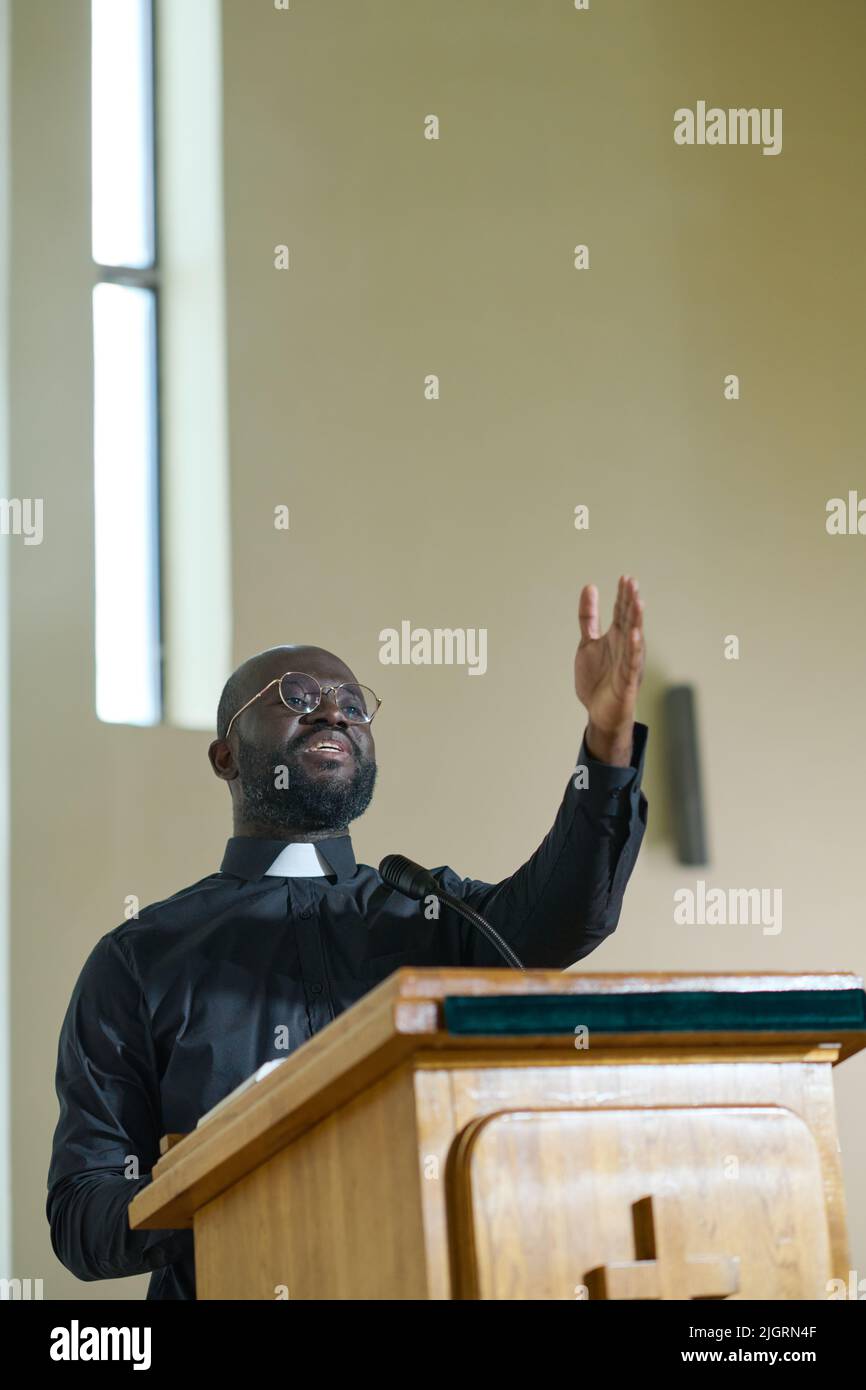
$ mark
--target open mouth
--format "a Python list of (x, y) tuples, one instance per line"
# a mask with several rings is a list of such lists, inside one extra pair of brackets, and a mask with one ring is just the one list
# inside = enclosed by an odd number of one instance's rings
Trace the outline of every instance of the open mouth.
[(320, 738), (316, 738), (307, 743), (301, 751), (306, 754), (327, 758), (345, 759), (353, 755), (346, 741), (340, 738), (331, 736), (323, 736)]

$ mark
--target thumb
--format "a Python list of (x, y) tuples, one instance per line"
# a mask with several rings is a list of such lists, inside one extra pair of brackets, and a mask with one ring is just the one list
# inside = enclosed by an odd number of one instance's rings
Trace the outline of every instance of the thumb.
[(582, 642), (595, 639), (599, 636), (598, 619), (598, 590), (594, 584), (587, 584), (581, 591), (579, 602), (578, 613)]

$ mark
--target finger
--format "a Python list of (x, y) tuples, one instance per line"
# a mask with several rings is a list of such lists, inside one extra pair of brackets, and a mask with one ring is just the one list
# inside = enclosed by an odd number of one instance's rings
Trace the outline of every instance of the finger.
[(628, 641), (628, 635), (633, 627), (642, 625), (642, 616), (643, 606), (639, 594), (638, 583), (633, 579), (628, 579), (627, 596), (622, 624), (623, 635)]
[(598, 590), (594, 584), (588, 584), (581, 590), (578, 613), (582, 641), (592, 640), (598, 637)]
[(629, 616), (629, 629), (636, 628), (642, 632), (643, 627), (644, 605), (639, 593), (637, 585), (635, 583), (634, 593)]
[(622, 581), (621, 593), (619, 601), (619, 613), (617, 626), (623, 638), (627, 639), (628, 629), (628, 617), (631, 599), (631, 594), (630, 581), (628, 576), (623, 576)]
[(637, 683), (642, 669), (644, 645), (641, 630), (637, 627), (632, 627), (628, 639), (623, 645), (623, 649), (620, 667), (623, 678), (629, 686)]
[(643, 607), (638, 582), (634, 577), (629, 577), (629, 601), (625, 617), (624, 625), (626, 634), (635, 626), (642, 627), (643, 615)]
[(613, 628), (621, 632), (623, 631), (623, 621), (625, 610), (626, 582), (626, 576), (621, 575), (618, 582), (617, 593), (614, 608), (613, 619), (612, 624)]

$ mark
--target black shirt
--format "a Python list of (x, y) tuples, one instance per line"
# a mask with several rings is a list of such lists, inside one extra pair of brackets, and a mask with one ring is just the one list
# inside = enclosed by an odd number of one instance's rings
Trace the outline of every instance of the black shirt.
[[(48, 1178), (47, 1210), (53, 1248), (61, 1262), (83, 1281), (153, 1272), (147, 1299), (195, 1299), (193, 1231), (132, 1231), (127, 1210), (135, 1194), (149, 1183), (163, 1133), (192, 1131), (200, 1117), (267, 1061), (286, 1057), (400, 966), (502, 966), (503, 960), (480, 932), (445, 907), (435, 921), (421, 904), (387, 889), (375, 868), (357, 864), (348, 834), (317, 842), (335, 872), (323, 877), (266, 876), (285, 842), (243, 837), (230, 839), (219, 871), (126, 921), (97, 941), (82, 969), (62, 1025), (55, 1082), (60, 1106)], [(483, 914), (530, 968), (564, 969), (593, 950), (618, 924), (624, 890), (644, 834), (648, 804), (640, 788), (647, 728), (636, 724), (631, 767), (619, 769), (590, 759), (583, 743), (577, 762), (590, 770), (586, 788), (569, 779), (553, 827), (525, 865), (497, 885), (460, 877), (449, 867), (434, 870), (444, 888)]]

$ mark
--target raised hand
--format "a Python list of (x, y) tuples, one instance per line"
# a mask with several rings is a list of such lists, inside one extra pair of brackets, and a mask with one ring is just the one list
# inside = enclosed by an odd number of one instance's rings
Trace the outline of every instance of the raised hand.
[(601, 635), (599, 629), (597, 587), (591, 583), (582, 589), (578, 609), (581, 636), (574, 663), (575, 692), (589, 714), (585, 742), (591, 756), (606, 762), (628, 767), (631, 758), (633, 729), (637, 696), (644, 668), (643, 606), (636, 581), (631, 576), (620, 576), (612, 622), (607, 632)]

